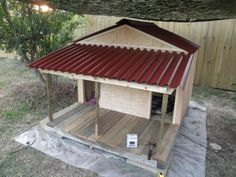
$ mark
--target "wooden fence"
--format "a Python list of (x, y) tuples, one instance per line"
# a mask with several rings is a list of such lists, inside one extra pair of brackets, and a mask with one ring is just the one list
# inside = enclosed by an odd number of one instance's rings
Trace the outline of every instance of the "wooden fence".
[[(236, 90), (236, 19), (232, 20), (213, 21), (205, 22), (191, 22), (187, 23), (171, 22), (154, 22), (159, 26), (180, 35), (197, 43), (202, 46), (198, 52), (197, 65), (194, 84), (199, 85), (231, 90)], [(85, 27), (81, 33), (85, 33), (87, 34), (111, 25), (112, 25), (121, 18), (116, 17), (96, 16), (89, 15), (86, 16), (87, 20)]]

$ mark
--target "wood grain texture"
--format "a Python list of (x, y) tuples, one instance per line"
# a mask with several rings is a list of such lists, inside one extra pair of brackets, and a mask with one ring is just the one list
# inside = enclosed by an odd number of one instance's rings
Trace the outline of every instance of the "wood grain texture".
[[(72, 116), (68, 117), (69, 118), (63, 121), (57, 125), (55, 126), (60, 129), (64, 129), (65, 131), (69, 131), (74, 128), (75, 128), (77, 124), (81, 121), (81, 120), (80, 116), (81, 118), (84, 114), (85, 116), (87, 112), (93, 110), (94, 108), (90, 106), (83, 104), (78, 107), (82, 107), (80, 111)], [(64, 127), (66, 126), (67, 128)]]
[(100, 103), (99, 105), (100, 99), (100, 84), (99, 82), (95, 82), (95, 91), (96, 105), (96, 109), (95, 124), (95, 134), (97, 138), (100, 134)]
[(53, 97), (52, 92), (52, 75), (50, 74), (45, 74), (46, 85), (47, 97), (48, 105), (47, 103), (48, 109), (48, 117), (50, 122), (54, 121), (53, 120), (53, 108), (52, 101)]
[[(155, 120), (151, 120), (140, 117), (135, 116), (105, 109), (101, 108), (100, 113), (100, 125), (101, 133), (98, 139), (96, 138), (95, 133), (95, 127), (96, 107), (94, 106), (83, 104), (76, 104), (79, 106), (74, 105), (57, 115), (64, 116), (68, 119), (58, 119), (57, 123), (54, 127), (57, 131), (55, 132), (61, 132), (63, 136), (67, 136), (77, 138), (81, 141), (85, 141), (91, 144), (96, 144), (96, 146), (103, 147), (103, 150), (107, 150), (111, 151), (116, 154), (126, 157), (130, 158), (130, 160), (135, 160), (139, 159), (138, 161), (156, 168), (158, 156), (150, 161), (146, 160), (149, 148), (148, 143), (151, 142), (157, 143), (159, 137), (158, 135), (160, 127), (160, 122)], [(175, 132), (175, 130), (169, 130), (172, 125), (166, 122), (164, 125), (163, 137), (162, 137), (164, 145), (162, 143), (161, 147), (165, 146), (167, 149), (164, 156), (161, 157), (164, 159), (168, 159), (168, 157), (171, 153), (172, 148), (167, 147), (170, 145), (171, 146), (173, 142), (171, 142), (174, 138), (175, 134), (170, 132)], [(131, 149), (126, 147), (126, 138), (128, 133), (136, 133), (138, 136), (138, 148)], [(156, 152), (154, 149), (154, 153)]]
[(187, 78), (185, 84), (181, 87), (182, 86), (177, 87), (175, 97), (175, 102), (174, 106), (173, 119), (172, 123), (180, 125), (182, 121), (186, 111), (188, 107), (189, 102), (191, 98), (193, 85), (195, 72), (196, 66), (196, 62), (197, 64), (196, 58), (194, 58)]
[(175, 46), (164, 41), (147, 34), (129, 26), (125, 25), (120, 27), (119, 27), (91, 37), (83, 40), (78, 43), (81, 43), (92, 44), (96, 43), (98, 45), (118, 45), (123, 46), (123, 45), (135, 47), (144, 46), (148, 48), (168, 49), (180, 51), (184, 51), (183, 50)]
[(48, 70), (44, 70), (40, 69), (38, 70), (42, 73), (54, 74), (60, 76), (62, 76), (66, 78), (76, 80), (81, 79), (90, 81), (103, 83), (106, 84), (110, 84), (112, 85), (125, 87), (137, 89), (147, 91), (157, 92), (162, 93), (172, 94), (174, 90), (174, 89), (166, 87), (161, 87), (157, 85), (150, 85), (142, 83), (140, 84), (135, 82), (131, 82), (118, 80), (105, 78), (101, 78), (92, 76), (79, 74), (75, 74), (64, 72)]
[(179, 126), (177, 125), (170, 125), (167, 130), (163, 138), (160, 150), (159, 152), (158, 150), (154, 156), (155, 159), (158, 159), (159, 162), (163, 164), (165, 164), (167, 162), (170, 155), (170, 151), (172, 150), (177, 133), (179, 129)]
[(59, 114), (55, 114), (53, 115), (54, 119), (53, 122), (49, 122), (48, 125), (49, 126), (53, 127), (64, 121), (69, 117), (70, 117), (81, 110), (84, 107), (80, 106), (77, 106), (80, 104), (75, 104), (74, 106), (70, 106), (69, 109), (67, 109), (61, 110)]
[(157, 144), (157, 150), (158, 152), (161, 146), (162, 141), (162, 137), (164, 133), (164, 123), (166, 116), (167, 109), (168, 103), (168, 96), (167, 94), (163, 94), (162, 102), (161, 111), (161, 123), (159, 131), (159, 136)]
[(100, 106), (103, 108), (125, 113), (137, 116), (143, 117), (149, 119), (150, 117), (150, 108), (151, 92), (134, 89), (106, 84), (101, 84), (101, 95)]
[(80, 79), (78, 79), (77, 84), (78, 99), (78, 102), (81, 103), (85, 103), (85, 87), (84, 80)]

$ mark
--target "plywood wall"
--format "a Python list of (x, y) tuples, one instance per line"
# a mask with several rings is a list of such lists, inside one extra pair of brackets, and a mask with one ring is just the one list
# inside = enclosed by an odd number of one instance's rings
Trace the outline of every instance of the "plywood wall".
[(100, 103), (100, 107), (116, 111), (146, 118), (150, 119), (151, 101), (151, 92), (142, 90), (135, 89), (124, 87), (117, 86), (106, 84), (101, 84)]
[(193, 56), (194, 58), (194, 59), (191, 66), (188, 77), (187, 77), (186, 81), (182, 87), (181, 86), (177, 87), (176, 91), (176, 95), (174, 108), (173, 121), (173, 122), (171, 123), (180, 125), (182, 121), (188, 107), (190, 99), (191, 99), (193, 84), (194, 77), (196, 66), (196, 62), (195, 57), (197, 56)]
[[(197, 85), (202, 85), (212, 87), (232, 90), (236, 90), (236, 68), (235, 70), (236, 62), (236, 18), (231, 20), (214, 21), (206, 22), (185, 23), (169, 22), (154, 22), (159, 26), (189, 39), (201, 45), (201, 47), (198, 53), (196, 73), (194, 83)], [(86, 29), (84, 30), (86, 34), (93, 32), (108, 26), (112, 25), (121, 18), (116, 17), (96, 16), (86, 16), (87, 20)]]
[(136, 48), (156, 48), (166, 50), (170, 50), (185, 51), (181, 49), (162, 40), (156, 38), (126, 25), (123, 25), (123, 26), (107, 31), (101, 34), (96, 35), (90, 38), (85, 39), (79, 42), (81, 43), (102, 45), (106, 45), (111, 46), (109, 45), (124, 46), (128, 46)]

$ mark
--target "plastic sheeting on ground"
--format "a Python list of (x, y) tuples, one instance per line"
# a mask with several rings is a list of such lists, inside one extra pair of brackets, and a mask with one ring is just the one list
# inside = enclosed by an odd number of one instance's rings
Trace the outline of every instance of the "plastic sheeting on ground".
[[(127, 177), (155, 177), (156, 175), (151, 172), (131, 165), (124, 162), (125, 161), (102, 151), (91, 149), (89, 147), (65, 138), (60, 138), (37, 127), (35, 127), (30, 130), (20, 135), (15, 138), (16, 141), (25, 145), (28, 145), (55, 158), (59, 159), (68, 164), (81, 168), (90, 170), (104, 177), (120, 177), (118, 176)], [(207, 141), (206, 140), (206, 109), (195, 102), (190, 101), (190, 105), (175, 141), (175, 144), (173, 150), (173, 157), (166, 177), (205, 177), (205, 161)]]

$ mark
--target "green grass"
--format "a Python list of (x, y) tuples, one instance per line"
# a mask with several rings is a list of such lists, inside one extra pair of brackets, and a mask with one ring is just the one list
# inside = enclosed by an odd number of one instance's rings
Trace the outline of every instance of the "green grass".
[(2, 117), (7, 120), (15, 120), (23, 118), (23, 117), (31, 111), (31, 108), (29, 104), (27, 103), (21, 103), (23, 104), (18, 104), (14, 109), (3, 111), (1, 114)]

